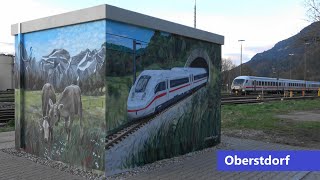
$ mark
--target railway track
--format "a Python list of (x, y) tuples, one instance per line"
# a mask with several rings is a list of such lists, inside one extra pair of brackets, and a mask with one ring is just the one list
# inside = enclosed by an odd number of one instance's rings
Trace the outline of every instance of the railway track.
[[(111, 148), (115, 145), (119, 143), (123, 140), (128, 136), (136, 131), (142, 127), (149, 122), (150, 122), (160, 115), (164, 113), (170, 109), (170, 108), (187, 99), (190, 95), (183, 99), (182, 99), (159, 113), (139, 120), (131, 121), (127, 123), (122, 125), (115, 129), (108, 132), (105, 141), (105, 149), (107, 150)], [(285, 98), (280, 95), (266, 95), (262, 97), (264, 98), (258, 98), (257, 99), (258, 95), (249, 95), (244, 97), (242, 96), (233, 96), (225, 97), (221, 98), (221, 103), (222, 105), (233, 104), (241, 104), (258, 103), (271, 101), (284, 100), (310, 99), (314, 99), (319, 97), (313, 96), (295, 97), (289, 98)]]
[(221, 103), (222, 105), (235, 104), (248, 104), (257, 103), (274, 101), (289, 100), (298, 100), (313, 99), (320, 98), (316, 96), (304, 96), (288, 97), (284, 97), (277, 95), (275, 96), (271, 96), (257, 97), (259, 96), (251, 97), (253, 96), (247, 97), (235, 97), (223, 98), (221, 99)]
[(15, 110), (14, 105), (14, 91), (10, 91), (12, 90), (8, 91), (0, 91), (0, 127), (6, 126), (7, 124), (10, 120), (14, 120), (14, 114)]

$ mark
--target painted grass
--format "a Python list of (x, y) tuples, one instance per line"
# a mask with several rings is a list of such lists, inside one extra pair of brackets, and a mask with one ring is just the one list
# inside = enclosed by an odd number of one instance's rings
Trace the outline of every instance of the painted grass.
[(83, 118), (84, 138), (82, 143), (80, 139), (80, 131), (79, 120), (78, 118), (74, 119), (73, 125), (71, 131), (71, 138), (70, 142), (67, 142), (66, 137), (66, 133), (64, 127), (64, 122), (62, 121), (56, 126), (54, 126), (54, 141), (51, 145), (43, 142), (43, 135), (39, 127), (38, 120), (42, 117), (41, 108), (41, 91), (25, 91), (26, 103), (25, 127), (26, 143), (26, 151), (41, 156), (47, 157), (47, 158), (66, 162), (76, 166), (81, 166), (86, 168), (102, 170), (104, 169), (104, 140), (106, 128), (105, 117), (105, 96), (82, 96), (83, 112)]
[(281, 119), (276, 117), (276, 115), (281, 114), (287, 114), (291, 112), (297, 111), (314, 110), (320, 108), (320, 100), (298, 100), (296, 101), (292, 101), (274, 102), (261, 104), (237, 105), (230, 105), (222, 106), (222, 131), (233, 130), (260, 130), (266, 133), (280, 136), (285, 137), (292, 137), (300, 139), (302, 141), (313, 141), (320, 142), (320, 122), (302, 121), (296, 121)]

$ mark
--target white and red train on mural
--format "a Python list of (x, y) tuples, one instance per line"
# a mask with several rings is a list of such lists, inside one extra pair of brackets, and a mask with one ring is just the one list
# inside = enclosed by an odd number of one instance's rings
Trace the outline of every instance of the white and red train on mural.
[(137, 119), (149, 116), (160, 112), (169, 106), (181, 100), (191, 94), (195, 91), (206, 85), (208, 78), (208, 74), (206, 70), (202, 68), (173, 68), (170, 70), (146, 70), (141, 73), (132, 87), (129, 94), (127, 103), (127, 107), (128, 117), (130, 120)]
[(320, 82), (310, 81), (298, 80), (275, 78), (262, 77), (248, 76), (239, 76), (234, 79), (232, 84), (231, 87), (231, 91), (234, 93), (238, 92), (244, 94), (244, 93), (257, 92), (261, 92), (262, 90), (267, 93), (268, 92), (280, 92), (289, 91), (300, 92), (304, 91), (309, 92), (314, 91), (318, 91), (320, 87)]

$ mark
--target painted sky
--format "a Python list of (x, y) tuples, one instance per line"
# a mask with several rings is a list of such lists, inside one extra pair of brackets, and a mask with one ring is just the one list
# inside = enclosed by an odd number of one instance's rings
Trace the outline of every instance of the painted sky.
[(132, 48), (133, 46), (133, 38), (137, 40), (138, 40), (141, 45), (136, 46), (137, 50), (138, 49), (146, 47), (154, 33), (154, 31), (146, 28), (142, 28), (122, 23), (118, 23), (113, 21), (107, 21), (106, 24), (106, 33), (107, 31), (106, 38), (108, 43), (111, 43), (128, 47), (128, 48)]
[(32, 47), (32, 52), (34, 57), (39, 61), (44, 56), (48, 55), (55, 49), (63, 49), (67, 50), (70, 54), (70, 56), (74, 56), (87, 49), (91, 50), (96, 49), (98, 50), (105, 41), (106, 38), (104, 28), (106, 24), (104, 20), (76, 25), (52, 29), (43, 31), (28, 33), (24, 35), (25, 42), (25, 46), (29, 56), (30, 52), (30, 47)]
[[(244, 62), (248, 60), (257, 53), (270, 49), (276, 43), (280, 41), (296, 34), (306, 26), (310, 24), (306, 19), (303, 0), (225, 0), (221, 1), (207, 0), (197, 0), (197, 28), (225, 36), (225, 44), (222, 49), (223, 57), (232, 59), (235, 63), (239, 63), (240, 46), (238, 39), (245, 39), (243, 46)], [(68, 0), (57, 0), (53, 1), (45, 0), (11, 0), (6, 2), (6, 8), (3, 8), (0, 15), (1, 20), (0, 35), (0, 51), (13, 51), (13, 46), (14, 38), (10, 36), (10, 25), (17, 22), (21, 22), (38, 18), (102, 4), (108, 4), (160, 18), (193, 27), (193, 16), (194, 0), (163, 0), (159, 1), (141, 0)]]

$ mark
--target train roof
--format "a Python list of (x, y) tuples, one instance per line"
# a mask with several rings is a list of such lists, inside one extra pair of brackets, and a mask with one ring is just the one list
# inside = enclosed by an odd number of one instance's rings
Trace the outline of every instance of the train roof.
[(190, 72), (192, 73), (196, 73), (198, 74), (202, 73), (206, 73), (206, 70), (202, 68), (193, 68), (175, 67), (177, 68), (173, 68), (170, 70), (145, 70), (140, 74), (143, 75), (157, 76), (172, 77), (188, 77)]
[(183, 67), (177, 67), (170, 69), (173, 71), (182, 71), (196, 73), (206, 73), (206, 70), (203, 68), (197, 68)]
[[(264, 77), (250, 76), (239, 76), (234, 79), (251, 79), (266, 80), (277, 80), (277, 78)], [(279, 78), (278, 80), (283, 81), (288, 81), (299, 82), (303, 81), (304, 83), (304, 80), (300, 80), (288, 79)], [(314, 81), (307, 81), (305, 82), (312, 83), (320, 83), (320, 82)]]

